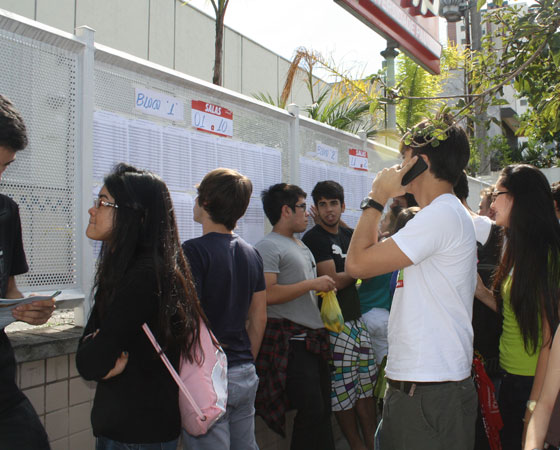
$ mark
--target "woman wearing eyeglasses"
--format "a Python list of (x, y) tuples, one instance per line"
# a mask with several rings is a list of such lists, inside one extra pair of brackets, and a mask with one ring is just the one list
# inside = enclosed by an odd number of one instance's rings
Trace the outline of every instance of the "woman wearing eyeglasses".
[(546, 178), (541, 171), (530, 165), (512, 165), (503, 169), (493, 194), (492, 206), (496, 214), (496, 224), (503, 227), (506, 239), (502, 258), (494, 278), (493, 291), (487, 290), (479, 280), (475, 296), (489, 307), (502, 314), (503, 326), (500, 342), (500, 365), (505, 373), (502, 380), (498, 401), (504, 424), (501, 434), (503, 449), (521, 449), (524, 423), (528, 421), (541, 391), (551, 345), (551, 330), (556, 330), (559, 320), (558, 313), (560, 278), (560, 227), (555, 215), (550, 187)]
[(105, 179), (104, 185), (89, 211), (90, 219), (86, 232), (90, 239), (103, 241), (95, 277), (94, 294), (95, 302), (76, 355), (77, 369), (84, 379), (98, 381), (91, 415), (97, 450), (107, 450), (125, 448), (123, 444), (136, 444), (136, 449), (176, 449), (180, 428), (177, 386), (141, 329), (145, 321), (153, 331), (172, 363), (177, 368), (181, 351), (189, 358), (190, 350), (198, 343), (201, 312), (189, 269), (181, 249), (170, 195), (165, 184), (157, 175), (120, 163)]

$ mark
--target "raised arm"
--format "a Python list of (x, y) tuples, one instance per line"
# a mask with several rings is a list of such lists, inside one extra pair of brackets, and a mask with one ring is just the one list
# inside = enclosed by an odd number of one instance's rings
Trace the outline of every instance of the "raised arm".
[[(378, 243), (377, 231), (382, 212), (373, 208), (369, 208), (363, 211), (353, 235), (348, 252), (346, 262), (346, 273), (355, 278), (367, 278), (386, 273), (411, 265), (412, 261), (402, 252), (391, 238)], [(369, 197), (382, 205), (386, 204), (389, 198), (405, 194), (401, 182), (402, 178), (414, 164), (418, 157), (414, 156), (402, 169), (397, 166), (386, 168), (379, 172), (373, 182)]]

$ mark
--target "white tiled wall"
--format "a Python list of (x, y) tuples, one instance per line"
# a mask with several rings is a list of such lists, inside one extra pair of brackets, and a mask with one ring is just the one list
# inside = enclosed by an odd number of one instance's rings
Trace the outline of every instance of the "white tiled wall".
[(75, 354), (54, 357), (44, 360), (22, 363), (18, 365), (18, 383), (20, 387), (30, 400), (37, 412), (48, 434), (52, 450), (94, 450), (94, 440), (91, 429), (90, 414), (95, 387), (95, 383), (87, 382), (80, 378), (75, 368)]
[[(17, 379), (18, 384), (34, 406), (47, 432), (52, 450), (95, 450), (95, 441), (91, 428), (90, 415), (96, 383), (84, 381), (75, 370), (75, 354), (54, 357), (42, 360), (18, 364)], [(258, 444), (261, 450), (289, 450), (293, 419), (295, 412), (291, 410), (286, 416), (286, 425), (287, 437), (284, 439), (269, 429), (261, 418), (257, 417), (255, 430)], [(333, 425), (335, 429), (335, 436), (340, 440), (340, 432), (333, 419)]]

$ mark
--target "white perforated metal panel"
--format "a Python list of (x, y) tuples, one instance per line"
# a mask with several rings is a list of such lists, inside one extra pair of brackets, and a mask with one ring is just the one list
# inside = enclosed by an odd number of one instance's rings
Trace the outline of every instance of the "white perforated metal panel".
[[(352, 211), (358, 211), (360, 201), (369, 192), (374, 173), (360, 171), (349, 168), (348, 149), (362, 149), (363, 144), (359, 139), (348, 136), (343, 133), (322, 132), (315, 127), (310, 128), (305, 120), (300, 127), (300, 176), (302, 187), (309, 195), (317, 182), (327, 180), (335, 180), (343, 186), (345, 193), (345, 202), (349, 217), (353, 216)], [(315, 158), (314, 154), (318, 143), (324, 144), (338, 150), (338, 157), (337, 164), (326, 162)]]
[[(228, 167), (238, 170), (253, 181), (253, 196), (246, 215), (239, 221), (236, 232), (254, 244), (264, 235), (264, 216), (259, 196), (263, 189), (284, 179), (289, 172), (289, 161), (287, 149), (289, 141), (289, 116), (282, 120), (258, 111), (252, 102), (229, 101), (228, 97), (219, 92), (213, 93), (206, 88), (199, 88), (188, 83), (171, 82), (161, 77), (146, 74), (141, 64), (134, 71), (106, 62), (102, 54), (100, 60), (96, 61), (95, 78), (94, 158), (94, 178), (98, 185), (116, 162), (124, 161), (160, 174), (170, 189), (175, 207), (180, 234), (182, 240), (201, 235), (201, 230), (192, 221), (192, 207), (196, 192), (194, 186), (211, 170), (218, 167)], [(191, 100), (202, 100), (228, 109), (233, 112), (233, 138), (225, 138), (198, 131), (191, 127)], [(174, 122), (159, 117), (146, 115), (134, 107), (135, 90), (139, 87), (174, 97), (184, 104), (184, 121)]]
[(22, 222), (24, 243), (30, 270), (28, 274), (18, 277), (18, 286), (25, 288), (42, 289), (54, 286), (67, 288), (76, 286), (78, 270), (76, 266), (75, 165), (77, 100), (76, 96), (77, 56), (69, 51), (8, 32), (0, 29), (0, 61), (2, 72), (0, 79), (0, 92), (11, 99), (24, 118), (28, 129), (29, 147), (18, 153), (16, 160), (3, 175), (0, 187), (1, 192), (11, 197), (19, 204)]

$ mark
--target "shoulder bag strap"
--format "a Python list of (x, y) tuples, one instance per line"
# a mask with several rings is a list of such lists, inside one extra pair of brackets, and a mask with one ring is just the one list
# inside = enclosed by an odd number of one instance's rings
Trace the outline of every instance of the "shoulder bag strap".
[(170, 373), (180, 389), (189, 401), (197, 414), (202, 421), (206, 421), (206, 417), (200, 409), (177, 372), (173, 367), (169, 360), (165, 354), (162, 350), (159, 344), (155, 338), (148, 325), (145, 323), (141, 326), (147, 336)]

